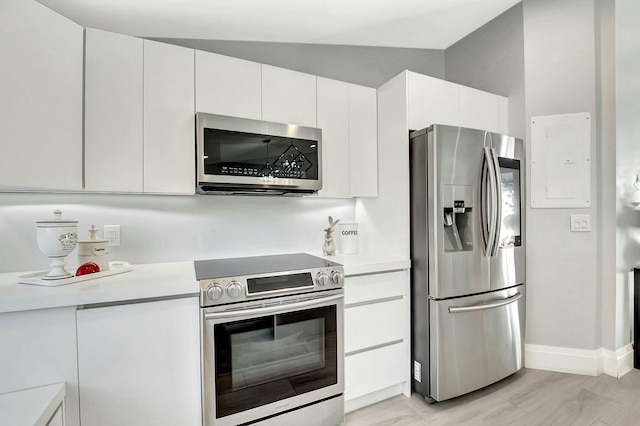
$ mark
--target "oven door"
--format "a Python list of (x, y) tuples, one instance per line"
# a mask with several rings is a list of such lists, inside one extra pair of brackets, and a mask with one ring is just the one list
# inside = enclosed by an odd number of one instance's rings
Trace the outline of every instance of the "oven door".
[[(343, 296), (341, 289), (308, 295), (282, 297), (202, 309), (202, 352), (203, 414), (206, 426), (237, 425), (284, 413), (308, 405), (331, 399), (342, 402), (344, 386), (343, 357)], [(338, 414), (342, 416), (343, 410), (342, 406)]]

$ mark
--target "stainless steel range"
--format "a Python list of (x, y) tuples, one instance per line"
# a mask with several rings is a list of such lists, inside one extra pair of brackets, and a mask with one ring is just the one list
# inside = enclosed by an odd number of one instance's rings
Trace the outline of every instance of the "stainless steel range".
[(339, 264), (306, 254), (281, 255), (195, 261), (196, 278), (200, 282), (203, 416), (205, 426), (220, 426), (250, 424), (272, 425), (339, 425), (344, 419), (343, 269)]

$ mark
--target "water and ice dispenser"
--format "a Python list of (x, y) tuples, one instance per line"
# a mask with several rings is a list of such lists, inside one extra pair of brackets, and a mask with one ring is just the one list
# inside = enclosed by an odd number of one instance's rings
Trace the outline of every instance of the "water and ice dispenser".
[(443, 185), (444, 189), (443, 196), (443, 222), (444, 248), (445, 252), (468, 251), (473, 250), (473, 192), (471, 186), (461, 185)]

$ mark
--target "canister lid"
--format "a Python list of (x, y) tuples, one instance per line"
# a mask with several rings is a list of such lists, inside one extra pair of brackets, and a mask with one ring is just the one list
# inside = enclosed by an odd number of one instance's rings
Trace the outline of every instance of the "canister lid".
[(79, 222), (76, 220), (63, 220), (62, 217), (62, 211), (57, 209), (53, 212), (54, 216), (53, 218), (47, 220), (37, 221), (35, 222), (38, 224), (58, 226), (61, 225), (69, 225), (76, 224)]
[(98, 238), (97, 233), (98, 229), (95, 225), (91, 225), (91, 229), (90, 227), (89, 232), (90, 235), (88, 240), (79, 241), (79, 243), (104, 243), (109, 242), (107, 241), (109, 240), (105, 239)]

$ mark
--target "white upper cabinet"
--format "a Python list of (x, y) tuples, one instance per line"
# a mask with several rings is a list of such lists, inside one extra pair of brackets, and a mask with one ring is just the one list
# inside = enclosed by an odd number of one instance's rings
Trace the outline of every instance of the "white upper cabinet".
[(350, 197), (350, 160), (349, 155), (350, 151), (349, 136), (349, 83), (317, 77), (317, 125), (322, 131), (322, 174), (323, 184), (322, 189), (317, 194), (321, 197)]
[(508, 98), (431, 77), (411, 72), (407, 72), (408, 91), (408, 114), (410, 130), (419, 130), (434, 124), (442, 124), (487, 130), (504, 134), (508, 134)]
[(507, 98), (464, 86), (459, 86), (460, 124), (463, 127), (481, 129), (504, 134), (508, 133), (507, 117), (508, 109)]
[(458, 85), (443, 80), (411, 72), (407, 73), (408, 83), (408, 118), (409, 130), (419, 130), (434, 124), (441, 124), (458, 126), (460, 122)]
[(349, 123), (350, 195), (354, 197), (377, 197), (378, 191), (377, 119), (377, 90), (372, 88), (349, 84)]
[(143, 186), (144, 192), (153, 193), (193, 194), (195, 190), (195, 147), (194, 136), (195, 122), (194, 99), (194, 50), (148, 40), (144, 40), (144, 77)]
[(262, 64), (262, 120), (311, 127), (317, 127), (316, 114), (316, 76), (286, 69)]
[(0, 5), (0, 51), (3, 55), (0, 70), (0, 187), (20, 189), (29, 189), (82, 190), (82, 106), (83, 28), (79, 25), (34, 1), (16, 0), (1, 0)]
[(86, 33), (85, 76), (85, 190), (96, 191), (143, 192), (143, 39), (87, 28)]
[(85, 112), (85, 189), (89, 191), (184, 194), (193, 194), (195, 189), (194, 94), (194, 50), (93, 29), (86, 29)]
[(254, 119), (262, 119), (261, 80), (261, 64), (212, 53), (200, 51), (196, 51), (195, 85), (196, 89), (196, 112), (202, 112)]
[(323, 132), (323, 188), (317, 196), (328, 198), (364, 197), (377, 197), (377, 93), (375, 89), (334, 80), (317, 77), (317, 112), (318, 126)]

